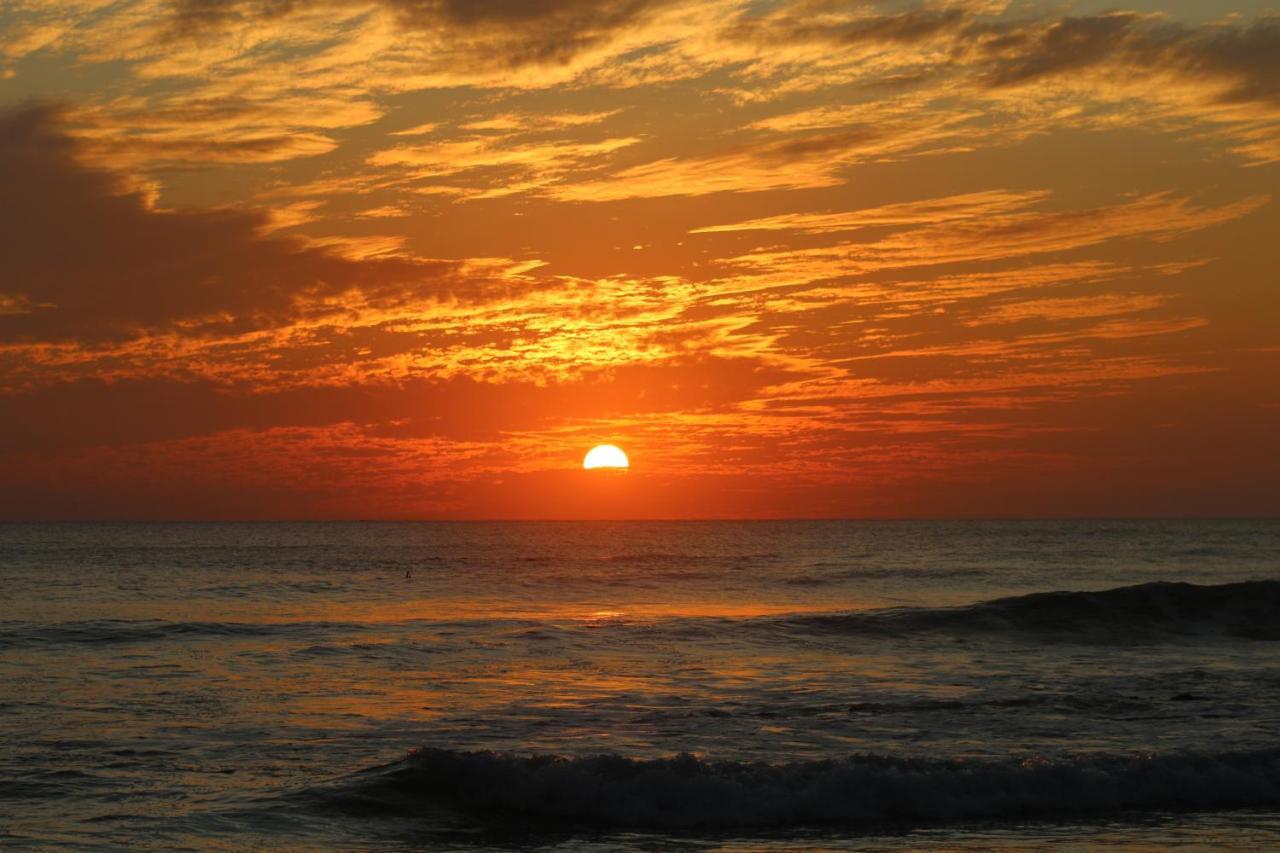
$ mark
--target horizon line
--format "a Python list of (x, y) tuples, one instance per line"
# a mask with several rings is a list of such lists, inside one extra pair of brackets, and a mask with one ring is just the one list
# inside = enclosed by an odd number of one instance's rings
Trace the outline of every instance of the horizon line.
[(551, 524), (574, 523), (732, 523), (755, 522), (771, 523), (788, 522), (1010, 522), (1094, 521), (1105, 522), (1162, 521), (1280, 521), (1280, 515), (1135, 515), (955, 516), (923, 516), (820, 516), (738, 517), (640, 517), (578, 518), (478, 517), (456, 518), (445, 517), (399, 518), (68, 518), (0, 518), (0, 525), (43, 524), (377, 524), (473, 524), (488, 523)]

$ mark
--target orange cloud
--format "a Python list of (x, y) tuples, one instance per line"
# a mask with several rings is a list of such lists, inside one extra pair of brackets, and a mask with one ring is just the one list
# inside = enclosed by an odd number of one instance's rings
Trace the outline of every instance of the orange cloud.
[[(341, 303), (354, 293), (366, 304), (387, 304), (412, 298), (451, 298), (484, 285), (480, 279), (467, 279), (465, 265), (455, 262), (394, 259), (354, 262), (338, 254), (311, 247), (297, 239), (263, 236), (271, 222), (261, 214), (233, 211), (162, 211), (110, 174), (80, 164), (80, 147), (63, 133), (55, 110), (35, 106), (6, 116), (0, 126), (0, 171), (9, 205), (22, 212), (0, 231), (11, 304), (30, 307), (20, 313), (9, 311), (0, 320), (0, 339), (108, 341), (167, 331), (193, 337), (240, 334), (346, 310)], [(67, 228), (67, 215), (75, 216), (75, 227)]]
[[(1270, 181), (1280, 155), (1275, 16), (1182, 20), (1176, 14), (1051, 12), (1000, 1), (687, 0), (311, 0), (277, 5), (235, 0), (16, 0), (0, 33), (0, 98), (6, 104), (60, 102), (0, 112), (0, 176), (7, 208), (0, 237), (0, 472), (0, 515), (112, 514), (389, 516), (842, 514), (1280, 508), (1275, 467), (1233, 458), (1273, 459), (1278, 412), (1269, 240), (1277, 222)], [(607, 438), (631, 451), (630, 492), (595, 493), (573, 478), (583, 447)]]
[[(977, 196), (962, 200), (951, 199), (935, 206), (936, 224), (865, 242), (852, 242), (817, 248), (760, 250), (723, 261), (763, 282), (808, 281), (917, 266), (1003, 260), (1019, 256), (1068, 251), (1116, 240), (1138, 238), (1167, 240), (1186, 233), (1216, 226), (1255, 213), (1270, 201), (1269, 196), (1256, 196), (1215, 207), (1199, 208), (1162, 192), (1109, 207), (1072, 211), (1029, 211), (1024, 208), (1044, 195), (1033, 192), (1018, 199)], [(847, 217), (829, 214), (783, 221), (798, 230), (817, 229), (823, 231), (850, 230), (886, 214), (882, 209), (855, 213)], [(781, 228), (784, 224), (774, 219), (703, 228), (703, 232)]]

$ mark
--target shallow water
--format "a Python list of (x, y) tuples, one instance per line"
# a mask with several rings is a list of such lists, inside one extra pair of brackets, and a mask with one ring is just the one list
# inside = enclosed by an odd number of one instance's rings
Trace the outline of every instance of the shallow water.
[(1071, 838), (1085, 844), (1280, 846), (1280, 522), (940, 522), (0, 525), (0, 844), (181, 847), (508, 847), (672, 849), (1030, 847)]

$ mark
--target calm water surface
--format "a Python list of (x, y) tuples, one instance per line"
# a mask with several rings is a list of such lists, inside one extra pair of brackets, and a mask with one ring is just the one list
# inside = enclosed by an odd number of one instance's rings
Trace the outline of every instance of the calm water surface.
[(1031, 848), (1045, 843), (1280, 846), (1280, 522), (1080, 522), (1026, 522), (61, 524), (0, 526), (0, 846), (431, 849), (540, 846), (553, 849)]

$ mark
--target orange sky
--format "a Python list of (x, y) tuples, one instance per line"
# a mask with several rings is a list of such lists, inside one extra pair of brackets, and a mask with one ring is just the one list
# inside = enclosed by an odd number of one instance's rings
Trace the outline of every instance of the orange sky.
[[(1007, 0), (13, 0), (0, 18), (0, 518), (490, 518), (1280, 514), (1280, 17), (1269, 2), (1018, 2)], [(601, 441), (623, 446), (634, 466), (625, 477), (581, 472), (582, 453)]]

